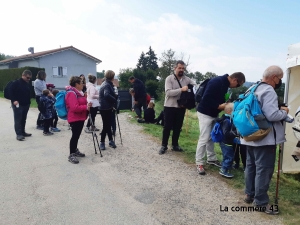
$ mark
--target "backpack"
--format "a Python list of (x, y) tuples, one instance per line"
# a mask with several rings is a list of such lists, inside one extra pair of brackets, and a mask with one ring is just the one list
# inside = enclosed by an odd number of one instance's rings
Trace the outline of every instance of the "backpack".
[(38, 109), (41, 113), (45, 113), (46, 111), (46, 107), (45, 102), (40, 100), (38, 105)]
[(245, 93), (240, 95), (238, 99), (234, 103), (234, 109), (232, 113), (233, 117), (233, 122), (239, 134), (243, 137), (245, 141), (255, 141), (263, 139), (270, 131), (271, 124), (265, 117), (263, 113), (260, 105), (254, 92), (259, 85), (264, 83), (260, 82), (253, 86), (248, 89)]
[(5, 87), (4, 90), (4, 97), (7, 99), (11, 100), (11, 87), (14, 82), (18, 81), (17, 79), (15, 80), (9, 81)]
[[(195, 108), (195, 96), (193, 90), (193, 85), (189, 84), (188, 85), (188, 90), (186, 91), (181, 93), (180, 97), (181, 98), (177, 100), (178, 105), (181, 107), (183, 107), (189, 109), (189, 110)], [(182, 87), (179, 81), (176, 76), (177, 75), (174, 75), (181, 89)]]
[(222, 129), (222, 125), (224, 121), (224, 120), (228, 120), (231, 123), (229, 118), (219, 118), (221, 119), (217, 119), (215, 125), (214, 125), (212, 130), (211, 133), (211, 138), (213, 142), (221, 142), (223, 140), (224, 136)]
[(195, 95), (195, 102), (199, 104), (201, 101), (207, 85), (210, 80), (211, 79), (207, 79), (203, 81), (198, 88)]
[[(68, 112), (66, 107), (66, 103), (65, 101), (66, 95), (69, 91), (61, 91), (57, 93), (56, 98), (55, 107), (57, 114), (60, 119), (67, 120), (67, 116)], [(77, 97), (76, 93), (72, 91), (76, 96)]]

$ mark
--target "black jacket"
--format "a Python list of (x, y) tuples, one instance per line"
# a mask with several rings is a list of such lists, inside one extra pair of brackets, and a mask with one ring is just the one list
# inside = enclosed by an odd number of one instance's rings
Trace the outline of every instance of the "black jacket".
[(26, 106), (31, 104), (30, 97), (30, 87), (29, 83), (28, 83), (21, 78), (12, 83), (10, 90), (11, 102), (18, 101), (20, 106)]
[(147, 108), (144, 113), (144, 118), (146, 123), (154, 123), (155, 116), (155, 112), (153, 108)]
[(229, 117), (224, 114), (223, 114), (221, 118), (218, 120), (222, 121), (222, 126), (223, 138), (222, 142), (228, 145), (233, 145), (234, 143), (234, 138), (238, 137), (236, 128), (233, 123), (230, 117)]
[(146, 98), (146, 90), (143, 82), (140, 80), (136, 78), (135, 79), (135, 80), (133, 84), (133, 88), (135, 93), (134, 97), (136, 102), (137, 101), (140, 99), (145, 98)]
[(226, 75), (216, 77), (210, 80), (207, 85), (203, 95), (203, 97), (197, 108), (197, 111), (203, 114), (213, 117), (217, 117), (220, 112), (219, 108), (218, 110), (219, 105), (225, 102), (225, 95), (227, 92), (230, 84), (228, 80), (228, 74), (224, 74)]
[(102, 110), (106, 110), (111, 109), (116, 106), (115, 105), (117, 101), (112, 82), (108, 80), (106, 80), (101, 84), (99, 92), (99, 101), (100, 105), (99, 109)]

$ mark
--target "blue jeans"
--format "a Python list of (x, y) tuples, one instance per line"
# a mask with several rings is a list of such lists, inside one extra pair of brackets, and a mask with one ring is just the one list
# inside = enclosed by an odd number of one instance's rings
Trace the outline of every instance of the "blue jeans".
[(14, 115), (14, 127), (16, 135), (21, 135), (25, 132), (25, 128), (27, 116), (29, 109), (30, 105), (26, 105), (26, 106), (19, 105), (19, 108), (17, 108), (14, 104), (10, 104), (12, 105), (12, 107)]
[(225, 144), (221, 142), (220, 145), (222, 152), (223, 157), (222, 166), (222, 170), (226, 170), (226, 171), (232, 168), (232, 165), (234, 157), (234, 152), (233, 147)]
[(245, 193), (251, 197), (254, 197), (254, 204), (259, 206), (263, 206), (269, 204), (269, 197), (267, 193), (269, 186), (274, 170), (275, 161), (276, 155), (276, 145), (268, 145), (266, 146), (258, 146), (260, 147), (247, 146), (247, 157), (245, 175)]

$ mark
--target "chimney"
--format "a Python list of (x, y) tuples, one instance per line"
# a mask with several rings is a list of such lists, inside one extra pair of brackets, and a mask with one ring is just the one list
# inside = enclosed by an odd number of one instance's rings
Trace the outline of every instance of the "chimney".
[(28, 51), (32, 53), (30, 54), (34, 54), (34, 47), (30, 47), (29, 46)]

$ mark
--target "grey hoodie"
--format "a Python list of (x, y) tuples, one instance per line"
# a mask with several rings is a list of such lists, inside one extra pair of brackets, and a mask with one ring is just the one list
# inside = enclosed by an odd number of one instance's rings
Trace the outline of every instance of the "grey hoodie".
[(279, 110), (278, 105), (278, 97), (274, 89), (271, 85), (266, 84), (262, 84), (257, 87), (255, 93), (260, 104), (263, 112), (268, 121), (270, 121), (273, 125), (273, 126), (270, 131), (266, 137), (261, 140), (257, 141), (246, 142), (244, 139), (241, 139), (241, 144), (252, 146), (256, 146), (275, 145), (275, 141), (273, 128), (274, 126), (274, 128), (276, 132), (276, 144), (278, 144), (282, 143), (286, 141), (285, 136), (285, 130), (283, 125), (280, 120), (284, 120), (287, 116), (287, 112), (284, 110)]

